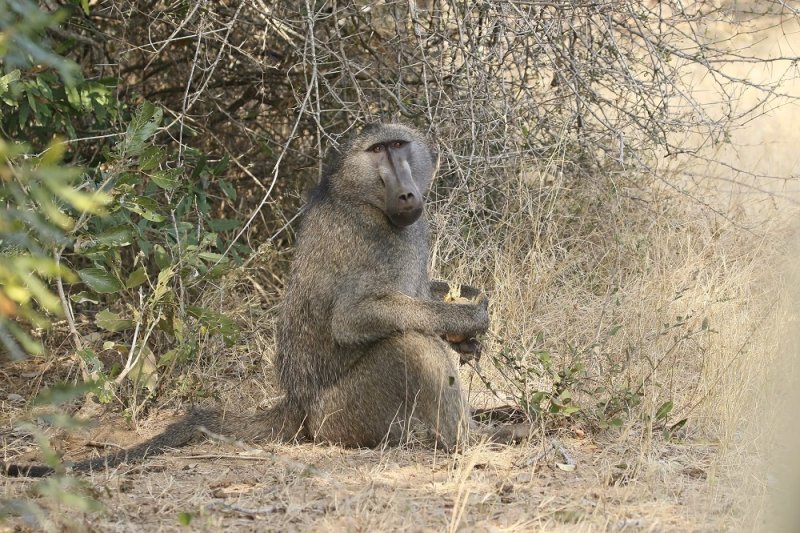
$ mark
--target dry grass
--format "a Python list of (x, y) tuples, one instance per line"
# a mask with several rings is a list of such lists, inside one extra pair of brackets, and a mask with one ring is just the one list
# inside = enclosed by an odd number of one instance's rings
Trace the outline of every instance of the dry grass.
[[(179, 451), (168, 457), (151, 459), (146, 465), (87, 476), (95, 496), (108, 507), (108, 512), (90, 515), (52, 513), (58, 523), (104, 531), (178, 530), (178, 513), (192, 513), (192, 530), (242, 529), (247, 530), (437, 530), (588, 531), (624, 529), (630, 531), (717, 531), (724, 522), (725, 504), (708, 501), (705, 478), (695, 464), (708, 461), (709, 449), (668, 446), (638, 466), (629, 465), (631, 450), (621, 442), (563, 437), (561, 444), (571, 452), (578, 466), (574, 471), (563, 471), (555, 465), (564, 459), (542, 451), (538, 444), (513, 448), (474, 447), (459, 456), (438, 456), (424, 449), (352, 450), (320, 446), (282, 446), (246, 451), (228, 446), (203, 445)], [(23, 494), (31, 481), (4, 481), (9, 495)]]

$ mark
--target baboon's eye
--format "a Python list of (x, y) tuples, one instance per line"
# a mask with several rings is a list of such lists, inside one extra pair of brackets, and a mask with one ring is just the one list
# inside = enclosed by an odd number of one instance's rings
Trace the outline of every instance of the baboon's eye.
[(398, 140), (391, 142), (391, 147), (395, 149), (399, 149), (400, 148), (406, 144), (406, 141)]
[(383, 144), (378, 144), (371, 146), (368, 150), (374, 153), (380, 153), (382, 152), (384, 148)]

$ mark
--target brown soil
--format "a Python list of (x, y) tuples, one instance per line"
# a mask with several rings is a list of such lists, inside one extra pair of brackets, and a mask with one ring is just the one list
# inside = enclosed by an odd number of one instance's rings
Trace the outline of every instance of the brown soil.
[[(534, 434), (528, 443), (517, 446), (475, 445), (462, 454), (448, 455), (422, 447), (351, 450), (334, 446), (307, 444), (253, 446), (205, 441), (143, 462), (81, 476), (87, 485), (83, 492), (101, 503), (103, 510), (83, 513), (36, 492), (46, 480), (0, 478), (6, 497), (37, 503), (46, 511), (44, 526), (54, 530), (107, 531), (270, 531), (309, 530), (320, 531), (430, 531), (719, 531), (731, 527), (732, 492), (713, 490), (715, 445), (696, 442), (640, 442), (632, 428), (622, 434), (609, 432), (587, 434), (582, 428), (565, 426), (549, 435)], [(71, 435), (55, 435), (50, 441), (70, 459), (101, 453), (104, 445), (128, 446), (159, 431), (174, 418), (164, 409), (132, 431), (118, 414), (102, 415), (92, 428)], [(7, 401), (2, 404), (0, 427), (4, 428), (2, 455), (17, 462), (37, 459), (36, 448), (23, 432), (10, 431), (11, 421), (22, 413), (21, 406)], [(36, 530), (19, 518), (12, 518), (0, 531)]]

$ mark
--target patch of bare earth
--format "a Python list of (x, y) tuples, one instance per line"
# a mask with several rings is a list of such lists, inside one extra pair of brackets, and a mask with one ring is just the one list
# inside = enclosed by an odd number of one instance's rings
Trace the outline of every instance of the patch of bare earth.
[[(333, 446), (306, 444), (251, 446), (204, 442), (138, 463), (85, 475), (90, 494), (105, 506), (101, 512), (81, 514), (36, 495), (37, 480), (2, 478), (0, 483), (7, 498), (29, 498), (44, 507), (57, 528), (100, 531), (167, 531), (185, 529), (182, 519), (192, 531), (347, 530), (605, 531), (718, 531), (725, 528), (731, 502), (713, 497), (709, 489), (715, 445), (688, 442), (647, 444), (631, 442), (630, 435), (588, 434), (577, 428), (563, 428), (552, 435), (534, 435), (528, 443), (517, 446), (475, 445), (453, 456), (420, 447), (351, 450)], [(162, 418), (145, 421), (138, 432), (127, 431), (124, 423), (111, 417), (90, 431), (57, 441), (70, 458), (96, 453), (99, 444), (131, 445), (131, 436), (143, 440), (160, 430), (169, 421)], [(28, 446), (27, 440), (5, 434), (3, 456), (15, 455)], [(7, 530), (25, 530), (29, 527), (18, 518), (6, 523)], [(5, 406), (3, 428), (12, 410)]]

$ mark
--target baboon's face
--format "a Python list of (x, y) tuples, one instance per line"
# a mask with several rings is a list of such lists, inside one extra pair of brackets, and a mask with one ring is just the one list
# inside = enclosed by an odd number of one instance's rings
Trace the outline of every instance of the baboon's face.
[(386, 126), (377, 131), (378, 135), (365, 135), (363, 143), (356, 143), (352, 160), (359, 168), (360, 178), (365, 181), (369, 192), (367, 196), (368, 201), (383, 211), (394, 226), (401, 227), (409, 226), (419, 219), (423, 211), (423, 202), (433, 176), (433, 161), (430, 147), (420, 135), (408, 128)]

